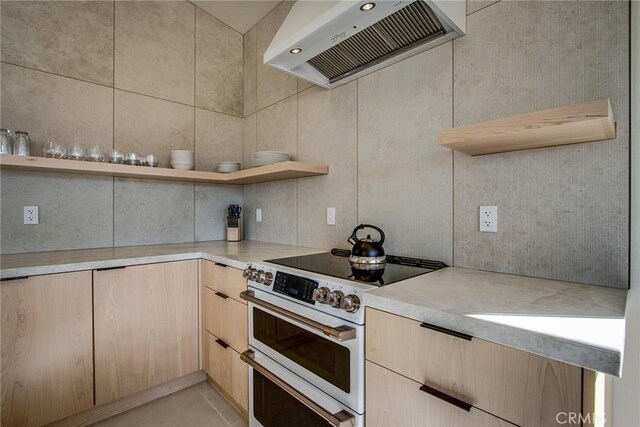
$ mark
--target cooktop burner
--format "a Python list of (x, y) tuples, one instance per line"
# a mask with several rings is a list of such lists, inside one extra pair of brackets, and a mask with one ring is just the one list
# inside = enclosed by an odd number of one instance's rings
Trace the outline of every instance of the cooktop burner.
[(442, 262), (415, 258), (387, 255), (387, 261), (384, 269), (376, 270), (361, 270), (352, 268), (349, 261), (350, 251), (342, 249), (334, 249), (330, 252), (294, 257), (267, 260), (267, 262), (302, 270), (369, 284), (376, 286), (382, 286), (431, 272), (448, 266)]

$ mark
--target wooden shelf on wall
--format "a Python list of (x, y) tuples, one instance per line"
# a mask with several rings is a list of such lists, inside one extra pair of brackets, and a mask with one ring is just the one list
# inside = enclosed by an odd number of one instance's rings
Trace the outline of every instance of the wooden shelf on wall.
[(448, 129), (443, 129), (438, 132), (438, 144), (471, 156), (571, 144), (611, 139), (615, 138), (616, 132), (613, 112), (608, 98), (494, 120)]
[(250, 184), (322, 175), (328, 174), (328, 166), (299, 162), (289, 161), (227, 173), (184, 170), (90, 162), (38, 157), (25, 157), (9, 155), (0, 155), (0, 168), (4, 169), (93, 175), (180, 181), (228, 184)]

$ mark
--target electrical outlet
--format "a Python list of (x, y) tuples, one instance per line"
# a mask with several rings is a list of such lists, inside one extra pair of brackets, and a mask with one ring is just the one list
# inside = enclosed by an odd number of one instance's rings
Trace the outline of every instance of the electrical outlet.
[(39, 223), (39, 217), (38, 206), (24, 206), (24, 224), (34, 225)]
[(497, 232), (497, 206), (479, 206), (479, 230), (482, 232)]
[(331, 207), (327, 208), (327, 225), (336, 225), (336, 211), (335, 207)]
[(258, 222), (258, 223), (262, 221), (262, 211), (259, 207), (257, 210), (256, 208), (256, 222)]

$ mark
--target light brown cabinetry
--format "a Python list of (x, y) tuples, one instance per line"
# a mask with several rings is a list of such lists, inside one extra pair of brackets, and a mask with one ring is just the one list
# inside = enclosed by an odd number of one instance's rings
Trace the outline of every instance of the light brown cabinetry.
[(242, 277), (242, 270), (237, 269), (207, 261), (202, 261), (202, 283), (204, 299), (204, 320), (205, 330), (204, 337), (205, 359), (204, 368), (217, 387), (230, 398), (246, 413), (248, 409), (248, 366), (240, 360), (240, 354), (248, 348), (247, 305), (239, 296), (241, 292), (247, 289), (246, 279)]
[(19, 280), (2, 281), (1, 285), (2, 311), (1, 342), (1, 369), (2, 373), (1, 400), (1, 424), (6, 427), (17, 426), (40, 426), (91, 408), (93, 404), (93, 356), (91, 271), (37, 276)]
[[(433, 329), (416, 321), (373, 309), (367, 308), (366, 316), (366, 356), (367, 360), (414, 381), (419, 386), (423, 384), (472, 405), (475, 408), (522, 426), (544, 426), (557, 424), (555, 418), (558, 412), (580, 412), (582, 408), (582, 369), (577, 367), (511, 348), (475, 338), (470, 340)], [(384, 421), (392, 417), (389, 413), (403, 410), (402, 404), (395, 408), (389, 407), (384, 401), (372, 400), (381, 395), (372, 389), (373, 384), (367, 384), (367, 425), (395, 425)], [(390, 377), (375, 370), (366, 376), (376, 382), (376, 376), (382, 376), (385, 382)], [(411, 416), (418, 416), (417, 409), (408, 407)], [(447, 425), (466, 425), (467, 420), (460, 423)]]
[(198, 297), (197, 260), (135, 266), (94, 272), (95, 393), (97, 405), (107, 403), (198, 370)]
[(366, 390), (367, 400), (366, 423), (368, 427), (381, 426), (407, 427), (416, 426), (505, 427), (514, 425), (473, 407), (467, 412), (428, 394), (420, 390), (421, 384), (368, 361), (366, 365)]
[(247, 365), (240, 358), (240, 354), (221, 340), (210, 333), (206, 331), (205, 368), (208, 374), (219, 387), (224, 391), (227, 396), (234, 400), (241, 409), (248, 412), (248, 372)]

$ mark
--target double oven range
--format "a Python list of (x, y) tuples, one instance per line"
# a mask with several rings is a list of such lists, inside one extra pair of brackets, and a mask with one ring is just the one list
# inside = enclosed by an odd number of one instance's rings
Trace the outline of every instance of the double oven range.
[(242, 359), (250, 366), (249, 381), (249, 406), (250, 426), (276, 427), (321, 426), (364, 426), (365, 401), (364, 394), (364, 368), (365, 312), (362, 303), (363, 292), (429, 272), (446, 266), (439, 262), (409, 258), (389, 257), (384, 273), (376, 275), (375, 282), (356, 281), (346, 253), (334, 250), (326, 253), (271, 260), (250, 266), (244, 271), (248, 281), (248, 290), (240, 295), (248, 302), (249, 324), (249, 349), (242, 354)]

